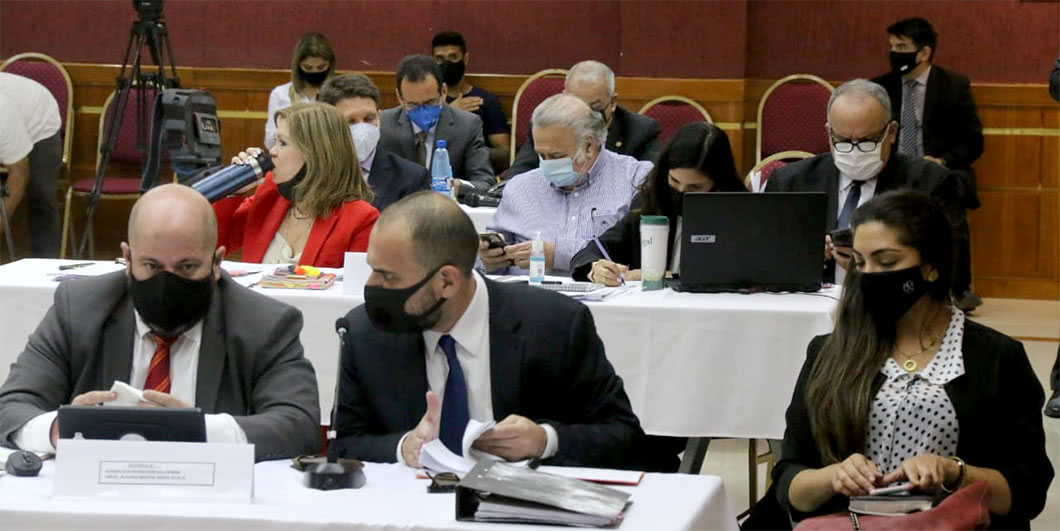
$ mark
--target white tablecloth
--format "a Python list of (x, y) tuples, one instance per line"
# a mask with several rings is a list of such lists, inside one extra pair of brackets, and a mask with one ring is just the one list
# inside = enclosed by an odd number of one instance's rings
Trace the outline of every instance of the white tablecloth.
[[(781, 439), (784, 431), (784, 414), (810, 338), (831, 331), (836, 290), (814, 294), (689, 294), (668, 291), (634, 292), (589, 305), (608, 357), (623, 380), (634, 410), (647, 433), (658, 435)], [(64, 261), (26, 259), (0, 267), (0, 381), (6, 378), (10, 364), (24, 348), (25, 341), (49, 308), (56, 283), (46, 278)], [(333, 329), (335, 320), (363, 302), (361, 293), (346, 295), (338, 285), (324, 292), (253, 288), (301, 309), (305, 322), (302, 343), (317, 372), (324, 421), (330, 412), (335, 381), (338, 341)]]
[(476, 229), (479, 233), (486, 232), (486, 228), (491, 221), (492, 221), (497, 209), (493, 207), (472, 207), (461, 204), (461, 208), (467, 213), (473, 222)]
[[(475, 530), (498, 529), (555, 531), (556, 527), (456, 522), (454, 494), (426, 494), (427, 480), (415, 480), (415, 472), (401, 465), (366, 464), (366, 486), (356, 490), (316, 491), (302, 487), (302, 474), (290, 468), (287, 460), (256, 464), (254, 499), (249, 504), (171, 503), (96, 500), (86, 501), (51, 498), (55, 462), (47, 461), (39, 477), (23, 478), (0, 475), (0, 525), (4, 530), (43, 529), (155, 530), (168, 529), (229, 530), (296, 529), (300, 530), (323, 529), (462, 529)], [(620, 487), (633, 494), (633, 500), (619, 529), (737, 529), (735, 515), (727, 502), (725, 490), (719, 477), (676, 474), (647, 474), (638, 487)]]

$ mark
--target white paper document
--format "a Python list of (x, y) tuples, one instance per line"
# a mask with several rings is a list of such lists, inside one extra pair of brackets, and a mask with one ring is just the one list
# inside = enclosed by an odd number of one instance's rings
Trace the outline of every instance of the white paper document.
[(462, 448), (463, 456), (457, 455), (447, 448), (440, 439), (435, 439), (423, 445), (420, 452), (420, 463), (422, 468), (437, 473), (453, 473), (462, 476), (471, 470), (479, 460), (488, 460), (504, 461), (500, 457), (477, 450), (471, 448), (476, 439), (496, 425), (495, 420), (484, 423), (471, 418), (465, 430), (462, 441)]

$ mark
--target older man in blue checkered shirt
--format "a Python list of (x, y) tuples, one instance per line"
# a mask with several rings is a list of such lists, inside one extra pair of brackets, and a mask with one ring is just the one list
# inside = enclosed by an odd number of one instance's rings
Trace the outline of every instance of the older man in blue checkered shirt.
[(539, 230), (544, 242), (546, 270), (551, 275), (570, 275), (570, 259), (595, 236), (603, 233), (621, 219), (628, 211), (633, 198), (653, 164), (604, 149), (607, 131), (603, 117), (578, 98), (567, 94), (556, 94), (542, 102), (535, 110), (532, 117), (535, 150), (540, 159), (539, 167), (514, 178), (507, 184), (502, 201), (488, 230), (502, 234), (507, 246), (488, 250), (486, 242), (480, 244), (480, 259), (486, 272), (500, 274), (525, 274), (529, 266), (531, 241)]

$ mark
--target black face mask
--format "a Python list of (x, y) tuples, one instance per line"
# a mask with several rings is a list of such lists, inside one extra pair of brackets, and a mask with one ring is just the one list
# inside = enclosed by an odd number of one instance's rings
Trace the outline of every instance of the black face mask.
[(896, 52), (892, 51), (890, 54), (890, 63), (893, 72), (903, 75), (909, 73), (918, 66), (916, 57), (918, 52)]
[(859, 287), (862, 292), (867, 310), (876, 321), (878, 326), (884, 326), (893, 327), (901, 317), (907, 313), (912, 307), (927, 291), (928, 285), (922, 274), (921, 266), (917, 265), (906, 269), (873, 273), (860, 273), (858, 277)]
[(328, 76), (328, 70), (317, 72), (308, 72), (300, 68), (299, 67), (298, 73), (300, 78), (307, 84), (313, 86), (320, 86), (325, 82)]
[(145, 280), (139, 280), (129, 274), (128, 286), (134, 307), (146, 324), (160, 336), (171, 337), (178, 335), (192, 326), (205, 315), (210, 305), (215, 281), (212, 272), (202, 279), (191, 280), (164, 270)]
[(465, 73), (465, 62), (462, 60), (457, 62), (445, 61), (442, 62), (441, 67), (443, 74), (443, 82), (451, 89), (457, 86), (463, 78)]
[(384, 288), (380, 286), (365, 286), (364, 293), (366, 311), (370, 321), (377, 330), (396, 334), (407, 333), (418, 333), (434, 325), (437, 321), (431, 322), (433, 314), (446, 302), (447, 298), (439, 298), (436, 303), (420, 315), (409, 315), (405, 310), (405, 303), (440, 270), (440, 267), (426, 275), (424, 279), (408, 288), (398, 289)]
[(291, 179), (281, 183), (277, 183), (277, 188), (280, 195), (289, 201), (293, 202), (295, 199), (295, 187), (304, 180), (307, 170), (307, 166), (304, 164), (300, 171)]

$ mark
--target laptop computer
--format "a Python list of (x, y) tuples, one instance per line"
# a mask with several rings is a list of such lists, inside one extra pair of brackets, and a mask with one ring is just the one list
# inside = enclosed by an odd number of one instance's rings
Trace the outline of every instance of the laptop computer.
[(791, 193), (689, 193), (684, 195), (680, 254), (680, 276), (671, 286), (678, 291), (701, 292), (795, 291), (800, 292), (819, 292), (822, 283), (824, 236), (826, 232), (827, 195), (823, 192)]

